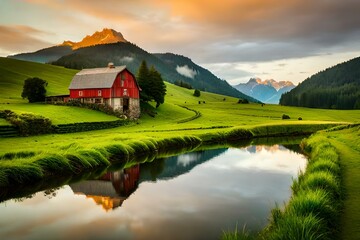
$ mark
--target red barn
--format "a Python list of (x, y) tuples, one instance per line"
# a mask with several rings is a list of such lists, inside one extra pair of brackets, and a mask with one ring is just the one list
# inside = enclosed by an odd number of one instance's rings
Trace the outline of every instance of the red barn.
[(74, 76), (69, 87), (71, 99), (77, 99), (84, 103), (88, 103), (105, 104), (110, 106), (115, 110), (119, 110), (130, 118), (138, 118), (140, 115), (140, 104), (139, 93), (140, 89), (134, 75), (130, 71), (126, 69), (126, 66), (114, 66), (111, 62), (107, 68), (103, 68), (83, 69)]

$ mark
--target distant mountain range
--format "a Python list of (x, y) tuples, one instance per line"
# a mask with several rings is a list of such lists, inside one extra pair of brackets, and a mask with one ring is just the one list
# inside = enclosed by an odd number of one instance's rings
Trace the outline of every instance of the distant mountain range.
[(263, 81), (259, 78), (252, 78), (246, 83), (241, 83), (237, 85), (232, 86), (243, 93), (261, 101), (262, 102), (267, 103), (278, 104), (282, 94), (291, 90), (296, 86), (290, 81), (280, 81), (278, 82), (272, 79)]
[(280, 100), (280, 104), (285, 105), (318, 108), (345, 109), (360, 109), (360, 57), (358, 57), (348, 61), (337, 65), (320, 72), (301, 82), (298, 86), (282, 96)]
[(80, 42), (65, 41), (61, 44), (34, 52), (15, 55), (8, 57), (23, 60), (44, 63), (50, 63), (68, 68), (77, 69), (101, 67), (106, 67), (109, 62), (113, 62), (116, 65), (126, 65), (130, 71), (136, 74), (142, 60), (145, 60), (149, 66), (153, 65), (162, 75), (165, 80), (172, 83), (176, 81), (182, 81), (190, 84), (194, 88), (204, 91), (216, 93), (249, 100), (254, 103), (259, 101), (237, 90), (228, 84), (225, 80), (221, 80), (209, 71), (194, 63), (188, 58), (183, 56), (170, 53), (160, 54), (151, 54), (125, 39), (122, 34), (111, 29), (104, 29), (100, 32), (95, 32), (92, 36), (87, 36)]

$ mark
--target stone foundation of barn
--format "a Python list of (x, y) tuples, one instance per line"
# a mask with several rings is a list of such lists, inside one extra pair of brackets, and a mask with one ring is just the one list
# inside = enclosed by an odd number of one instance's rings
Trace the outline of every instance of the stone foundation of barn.
[(136, 98), (111, 98), (108, 104), (115, 110), (118, 110), (131, 119), (138, 119), (140, 116), (140, 99)]
[[(140, 116), (140, 99), (138, 98), (112, 98), (108, 99), (98, 98), (82, 98), (77, 100), (83, 103), (94, 104), (103, 104), (111, 106), (114, 110), (118, 110), (129, 118), (132, 119), (138, 119)], [(74, 100), (76, 99), (71, 99)]]

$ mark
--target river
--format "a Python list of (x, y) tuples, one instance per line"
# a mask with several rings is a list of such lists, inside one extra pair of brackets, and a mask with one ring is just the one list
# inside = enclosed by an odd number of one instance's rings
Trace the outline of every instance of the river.
[(261, 230), (267, 223), (270, 212), (277, 202), (281, 206), (290, 198), (292, 178), (296, 178), (300, 169), (305, 169), (307, 159), (301, 154), (293, 151), (294, 147), (275, 145), (269, 146), (259, 145), (239, 148), (223, 148), (198, 151), (138, 164), (126, 169), (116, 169), (90, 178), (41, 191), (21, 197), (6, 200), (0, 203), (0, 239), (170, 239), (219, 239), (223, 231), (244, 228), (252, 231)]

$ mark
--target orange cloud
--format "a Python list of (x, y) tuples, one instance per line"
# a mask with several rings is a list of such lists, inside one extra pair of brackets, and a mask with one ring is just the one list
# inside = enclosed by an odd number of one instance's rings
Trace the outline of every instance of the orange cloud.
[[(196, 0), (184, 0), (180, 1), (170, 0), (108, 0), (104, 1), (92, 0), (26, 0), (28, 4), (38, 5), (59, 12), (53, 16), (61, 19), (60, 23), (71, 18), (73, 24), (60, 26), (63, 34), (72, 30), (71, 34), (65, 35), (71, 40), (80, 40), (84, 33), (90, 34), (107, 26), (123, 33), (125, 38), (148, 50), (157, 52), (170, 51), (191, 56), (196, 48), (196, 57), (203, 62), (205, 58), (209, 59), (213, 62), (219, 60), (219, 55), (236, 62), (242, 55), (241, 59), (264, 60), (288, 57), (310, 55), (320, 51), (325, 47), (340, 46), (345, 42), (360, 37), (360, 19), (357, 14), (360, 7), (360, 0), (323, 0), (319, 1), (305, 0)], [(352, 45), (357, 44), (353, 40)]]
[(47, 47), (51, 44), (38, 38), (39, 35), (45, 34), (45, 32), (28, 26), (22, 25), (8, 26), (10, 25), (0, 25), (0, 54), (2, 51), (5, 55), (17, 53), (37, 50), (41, 48)]

